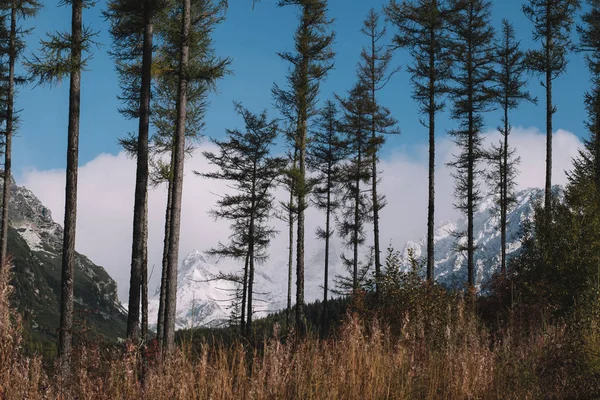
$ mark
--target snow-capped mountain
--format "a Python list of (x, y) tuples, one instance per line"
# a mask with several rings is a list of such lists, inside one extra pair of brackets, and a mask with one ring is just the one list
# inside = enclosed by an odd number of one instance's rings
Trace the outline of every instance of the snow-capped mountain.
[[(492, 213), (496, 202), (491, 195), (483, 200), (474, 216), (475, 254), (475, 283), (478, 288), (492, 276), (500, 266), (500, 259), (501, 237), (499, 229), (500, 221), (498, 213)], [(435, 274), (437, 282), (449, 287), (462, 288), (467, 280), (466, 253), (456, 251), (457, 244), (466, 245), (466, 236), (458, 240), (456, 233), (466, 231), (467, 223), (466, 218), (462, 218), (458, 221), (442, 223), (435, 231)], [(521, 250), (523, 221), (533, 220), (533, 205), (535, 200), (543, 198), (543, 190), (535, 188), (519, 192), (516, 196), (516, 202), (511, 212), (507, 216), (507, 259), (516, 254)], [(406, 269), (408, 267), (409, 249), (412, 249), (416, 258), (426, 256), (426, 236), (419, 241), (407, 243), (402, 254)]]
[[(37, 330), (51, 336), (56, 335), (59, 321), (59, 310), (63, 228), (53, 220), (51, 213), (32, 192), (24, 187), (17, 186), (13, 180), (11, 184), (11, 199), (9, 207), (9, 220), (8, 251), (12, 257), (13, 269), (13, 282), (16, 293), (13, 300), (18, 308), (26, 317), (32, 329)], [(116, 283), (102, 267), (96, 265), (84, 255), (76, 253), (74, 298), (77, 324), (82, 320), (96, 332), (113, 339), (125, 336), (126, 314), (118, 300)]]
[[(238, 262), (209, 260), (199, 251), (194, 251), (185, 258), (178, 272), (177, 315), (177, 328), (188, 328), (194, 326), (216, 326), (227, 321), (230, 314), (229, 308), (236, 286), (231, 282), (211, 280), (218, 272), (229, 273), (237, 273), (243, 269), (243, 262)], [(474, 217), (474, 229), (477, 248), (475, 253), (476, 267), (476, 283), (478, 287), (490, 277), (499, 267), (500, 234), (498, 216), (491, 212), (494, 207), (494, 199), (490, 196), (482, 201)], [(467, 220), (462, 219), (452, 222), (446, 222), (439, 225), (435, 232), (436, 281), (448, 287), (462, 287), (467, 280), (466, 263), (466, 255), (455, 251), (457, 240), (455, 233), (465, 230)], [(288, 259), (272, 260), (257, 267), (255, 282), (255, 311), (258, 316), (285, 308), (287, 303)], [(521, 230), (523, 221), (533, 218), (533, 201), (543, 195), (542, 189), (528, 189), (517, 193), (517, 203), (508, 216), (507, 239), (509, 257), (517, 253), (521, 247)], [(312, 253), (309, 251), (305, 267), (305, 301), (310, 302), (322, 298), (322, 287), (324, 250), (321, 248)], [(417, 258), (425, 255), (426, 245), (426, 237), (419, 240), (406, 243), (403, 252), (405, 267), (408, 268), (408, 253), (411, 248)], [(339, 257), (339, 249), (334, 242), (330, 250), (330, 276), (342, 275), (346, 273)], [(149, 321), (157, 321), (159, 294), (158, 288), (149, 303)], [(334, 287), (332, 278), (329, 287)], [(294, 300), (295, 292), (293, 288), (292, 299)], [(292, 281), (295, 285), (295, 274)]]

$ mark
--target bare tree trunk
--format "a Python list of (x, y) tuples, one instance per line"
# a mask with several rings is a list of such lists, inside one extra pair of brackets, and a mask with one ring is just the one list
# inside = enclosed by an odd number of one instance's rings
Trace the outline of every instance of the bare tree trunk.
[(470, 293), (474, 294), (475, 286), (474, 263), (474, 172), (475, 164), (474, 141), (473, 122), (474, 118), (472, 112), (469, 112), (469, 128), (468, 147), (467, 194), (467, 215), (468, 221), (467, 242), (467, 258), (468, 280), (468, 288)]
[[(161, 281), (159, 303), (159, 307), (157, 329), (157, 338), (159, 343), (159, 347), (162, 348), (164, 341), (164, 335), (165, 309), (167, 285), (168, 257), (169, 236), (172, 205), (172, 177), (169, 177), (168, 183), (167, 200), (165, 220), (165, 228), (163, 246)], [(171, 174), (173, 169), (173, 151), (171, 157)]]
[(177, 106), (177, 117), (174, 152), (173, 184), (171, 225), (170, 230), (168, 260), (168, 281), (166, 301), (165, 326), (165, 341), (164, 346), (167, 353), (171, 351), (174, 346), (177, 286), (177, 273), (179, 249), (180, 229), (185, 149), (185, 131), (188, 83), (187, 70), (189, 59), (189, 40), (191, 25), (191, 0), (184, 0), (183, 4), (181, 46), (179, 68), (179, 82)]
[(508, 137), (510, 126), (508, 118), (508, 105), (505, 103), (504, 112), (504, 131), (503, 160), (500, 164), (504, 167), (501, 171), (502, 186), (501, 191), (501, 266), (501, 274), (506, 276), (506, 240), (508, 197)]
[[(296, 330), (300, 336), (305, 336), (307, 329), (306, 319), (304, 309), (304, 297), (305, 249), (305, 210), (307, 206), (306, 199), (306, 167), (305, 162), (306, 155), (307, 127), (306, 104), (306, 98), (299, 102), (301, 103), (301, 114), (299, 120), (298, 139), (297, 137), (299, 171), (300, 177), (299, 188), (297, 188), (298, 205), (297, 234), (297, 271), (297, 279), (296, 283), (297, 287), (296, 298)], [(304, 76), (306, 76), (308, 67), (304, 65)], [(306, 87), (309, 85), (307, 81)]]
[(144, 30), (142, 64), (142, 74), (140, 94), (140, 108), (139, 129), (137, 149), (137, 161), (133, 227), (132, 253), (128, 311), (127, 339), (138, 340), (140, 297), (140, 291), (143, 273), (147, 273), (147, 266), (144, 262), (144, 256), (147, 245), (144, 237), (147, 233), (147, 226), (148, 220), (147, 213), (148, 181), (149, 170), (148, 159), (149, 116), (150, 110), (152, 54), (153, 50), (153, 35), (152, 12), (149, 0), (145, 0), (144, 9)]
[(371, 34), (371, 69), (372, 73), (371, 90), (371, 97), (373, 112), (371, 119), (371, 132), (374, 148), (372, 158), (372, 192), (373, 214), (374, 248), (375, 274), (375, 292), (377, 300), (379, 301), (380, 291), (381, 265), (379, 221), (379, 212), (380, 208), (377, 190), (377, 172), (378, 156), (376, 121), (376, 84), (375, 71), (376, 69), (375, 62), (377, 58), (375, 36)]
[(286, 321), (286, 325), (289, 329), (290, 325), (290, 316), (292, 304), (292, 286), (293, 264), (293, 251), (294, 229), (293, 211), (291, 207), (293, 200), (293, 191), (290, 191), (290, 208), (288, 212), (289, 241), (288, 254), (288, 283), (287, 298)]
[[(141, 308), (142, 312), (141, 335), (141, 339), (142, 343), (146, 344), (148, 340), (148, 271), (147, 266), (148, 258), (147, 253), (148, 231), (147, 223), (144, 232), (143, 236), (144, 242), (143, 247), (144, 251), (143, 256), (143, 265), (146, 268), (142, 268), (141, 293)], [(146, 216), (148, 213), (148, 205), (146, 200), (145, 210)]]
[(327, 195), (326, 218), (325, 233), (326, 231), (325, 242), (325, 257), (324, 274), (323, 297), (323, 302), (321, 326), (321, 335), (324, 339), (327, 331), (326, 326), (328, 319), (328, 286), (329, 264), (329, 252), (331, 229), (330, 225), (331, 209), (332, 208), (331, 193), (332, 166), (330, 161), (328, 165), (327, 184)]
[(72, 345), (73, 312), (74, 308), (73, 299), (74, 280), (77, 196), (78, 157), (80, 110), (81, 62), (82, 56), (82, 41), (83, 31), (82, 22), (83, 0), (72, 0), (71, 50), (72, 68), (70, 74), (69, 109), (66, 181), (64, 228), (62, 262), (60, 322), (58, 352), (62, 376), (68, 376), (70, 372)]
[(245, 260), (243, 280), (242, 299), (241, 307), (240, 326), (240, 333), (242, 336), (246, 335), (246, 310), (248, 287), (248, 274), (250, 254), (250, 250), (248, 249)]
[[(434, 246), (435, 212), (435, 78), (430, 76), (429, 81), (429, 167), (428, 198), (427, 242), (427, 279), (429, 283), (433, 283), (435, 278), (435, 250)], [(433, 51), (429, 55), (429, 65), (430, 71), (434, 71), (435, 67), (435, 55)], [(435, 29), (432, 27), (430, 31), (430, 37), (431, 43), (435, 42)], [(437, 8), (437, 4), (434, 2), (433, 6)]]
[(5, 148), (5, 156), (3, 180), (2, 217), (0, 232), (0, 270), (5, 267), (7, 255), (7, 244), (8, 236), (9, 216), (8, 211), (9, 211), (12, 159), (12, 140), (13, 128), (14, 106), (14, 91), (15, 62), (17, 53), (16, 48), (16, 5), (13, 3), (11, 10), (11, 23), (9, 45), (9, 70), (8, 85), (6, 117)]
[(358, 281), (358, 227), (360, 219), (359, 212), (360, 190), (360, 172), (362, 161), (362, 155), (359, 149), (358, 154), (356, 170), (356, 178), (355, 185), (356, 183), (355, 194), (354, 214), (353, 251), (353, 294), (356, 294), (359, 286)]
[(256, 190), (257, 170), (257, 165), (255, 160), (252, 174), (251, 203), (251, 212), (248, 236), (249, 240), (249, 263), (248, 286), (248, 304), (246, 331), (246, 337), (250, 338), (252, 332), (253, 296), (253, 290), (255, 259), (255, 226), (257, 202)]
[(545, 207), (546, 215), (549, 222), (551, 217), (552, 197), (552, 157), (553, 123), (553, 118), (554, 108), (552, 100), (552, 80), (551, 71), (546, 72), (546, 97), (547, 101), (546, 112), (546, 135), (547, 139), (546, 144), (546, 167), (545, 190)]

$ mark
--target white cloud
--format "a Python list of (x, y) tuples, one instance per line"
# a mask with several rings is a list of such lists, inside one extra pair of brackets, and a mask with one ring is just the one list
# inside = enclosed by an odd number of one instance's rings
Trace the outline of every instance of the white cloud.
[[(121, 153), (117, 155), (103, 154), (80, 168), (79, 177), (77, 234), (76, 249), (101, 266), (118, 282), (120, 299), (126, 302), (129, 279), (135, 174), (135, 162)], [(381, 211), (381, 234), (384, 247), (390, 242), (400, 250), (406, 241), (420, 237), (426, 232), (427, 198), (427, 147), (419, 145), (391, 153), (381, 162), (382, 174), (381, 192), (387, 196), (388, 205)], [(207, 213), (217, 199), (216, 193), (223, 193), (227, 188), (225, 184), (194, 176), (193, 170), (205, 171), (209, 167), (201, 152), (213, 147), (204, 143), (186, 163), (182, 214), (180, 260), (195, 249), (205, 250), (228, 237), (228, 223), (215, 222)], [(518, 188), (541, 187), (544, 183), (545, 159), (545, 136), (533, 128), (516, 128), (510, 139), (522, 158), (518, 180)], [(31, 169), (23, 171), (21, 184), (32, 190), (52, 212), (55, 220), (62, 224), (64, 203), (64, 171), (58, 170), (41, 171)], [(456, 150), (450, 139), (444, 138), (437, 142), (436, 205), (436, 221), (451, 220), (458, 216), (452, 205), (454, 185), (450, 170), (446, 165)], [(149, 191), (149, 268), (155, 267), (150, 288), (152, 292), (159, 282), (166, 197), (166, 187), (160, 187)], [(571, 162), (582, 142), (572, 133), (560, 130), (554, 135), (553, 183), (564, 184), (566, 180), (564, 171), (571, 168)], [(282, 232), (272, 244), (272, 262), (286, 259), (287, 231), (280, 221), (273, 222)], [(320, 246), (313, 234), (322, 217), (316, 210), (310, 210), (307, 216), (306, 236), (308, 249)], [(486, 144), (497, 139), (497, 132), (486, 136)]]

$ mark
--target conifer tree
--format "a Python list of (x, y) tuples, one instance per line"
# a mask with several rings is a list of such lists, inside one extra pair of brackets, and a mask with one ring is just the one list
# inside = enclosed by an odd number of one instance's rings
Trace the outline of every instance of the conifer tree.
[(498, 69), (495, 74), (496, 88), (498, 92), (497, 101), (502, 111), (502, 124), (499, 128), (502, 139), (498, 145), (493, 147), (490, 159), (493, 165), (492, 170), (492, 175), (489, 180), (493, 185), (498, 198), (500, 217), (501, 243), (501, 273), (506, 274), (506, 243), (507, 215), (516, 200), (514, 196), (515, 178), (517, 173), (516, 166), (520, 160), (515, 156), (515, 150), (509, 146), (509, 136), (512, 130), (509, 118), (509, 112), (517, 107), (523, 101), (535, 101), (526, 89), (524, 54), (520, 49), (520, 44), (515, 37), (514, 26), (505, 18), (502, 23), (502, 30), (496, 46), (496, 54)]
[(527, 51), (526, 58), (528, 67), (531, 71), (545, 77), (541, 84), (545, 89), (546, 105), (546, 164), (545, 187), (545, 208), (547, 212), (547, 216), (551, 216), (552, 184), (552, 150), (553, 116), (557, 109), (553, 102), (553, 93), (552, 89), (553, 81), (566, 72), (568, 62), (567, 55), (571, 47), (570, 34), (575, 14), (580, 6), (580, 0), (529, 0), (522, 8), (525, 15), (533, 24), (533, 40), (541, 42), (541, 49)]
[(427, 280), (432, 283), (434, 279), (435, 257), (434, 244), (435, 210), (435, 149), (436, 115), (446, 107), (441, 97), (447, 93), (452, 64), (450, 55), (449, 40), (446, 23), (448, 15), (447, 4), (446, 0), (414, 0), (410, 2), (406, 1), (400, 4), (392, 0), (386, 11), (388, 18), (398, 27), (398, 32), (394, 39), (395, 44), (400, 47), (409, 49), (413, 62), (407, 69), (411, 76), (413, 87), (412, 98), (418, 102), (421, 114), (425, 115), (426, 119), (420, 122), (428, 129), (429, 141), (429, 172), (428, 195), (427, 240)]
[(386, 27), (380, 28), (379, 17), (378, 13), (372, 8), (364, 22), (361, 31), (367, 38), (369, 42), (368, 46), (362, 49), (358, 72), (360, 81), (368, 88), (370, 96), (370, 105), (369, 112), (371, 125), (370, 130), (370, 142), (367, 156), (371, 159), (371, 198), (373, 218), (373, 249), (375, 272), (375, 287), (376, 295), (379, 295), (379, 285), (381, 270), (380, 232), (379, 225), (379, 212), (385, 205), (385, 197), (378, 193), (378, 184), (380, 179), (377, 172), (380, 149), (385, 142), (385, 135), (399, 133), (395, 126), (397, 122), (391, 115), (390, 110), (382, 106), (377, 99), (377, 93), (385, 87), (392, 76), (398, 69), (389, 71), (389, 67), (392, 57), (392, 48), (382, 44), (387, 32)]
[(81, 75), (87, 64), (89, 57), (83, 57), (89, 51), (94, 34), (90, 29), (84, 28), (82, 23), (83, 9), (90, 7), (95, 3), (91, 0), (64, 0), (61, 4), (70, 5), (72, 13), (70, 33), (59, 32), (48, 34), (47, 39), (41, 39), (42, 50), (40, 55), (35, 55), (25, 63), (30, 73), (42, 84), (57, 84), (67, 77), (70, 77), (69, 98), (69, 114), (68, 129), (64, 227), (61, 284), (61, 298), (58, 355), (60, 360), (61, 374), (69, 375), (71, 362), (73, 315), (73, 300), (77, 198), (78, 156), (79, 140), (81, 81)]
[(454, 206), (467, 216), (466, 246), (461, 247), (467, 254), (468, 288), (473, 293), (475, 284), (474, 263), (475, 240), (473, 231), (474, 215), (481, 196), (477, 177), (481, 171), (478, 165), (481, 160), (483, 153), (481, 146), (481, 131), (484, 125), (482, 114), (489, 109), (495, 97), (492, 88), (494, 53), (494, 31), (490, 24), (491, 4), (488, 0), (451, 0), (449, 4), (452, 11), (449, 23), (451, 34), (453, 57), (455, 67), (452, 74), (453, 84), (449, 92), (453, 100), (452, 118), (459, 122), (459, 127), (451, 132), (460, 152), (450, 165), (456, 168), (455, 176), (456, 182), (455, 196), (457, 200)]
[[(157, 33), (160, 42), (157, 47), (154, 65), (155, 69), (162, 72), (156, 74), (155, 79), (154, 92), (151, 105), (153, 111), (151, 121), (155, 131), (150, 143), (150, 182), (153, 187), (167, 183), (167, 199), (166, 206), (161, 279), (157, 328), (157, 337), (160, 345), (163, 341), (168, 246), (170, 223), (170, 214), (172, 201), (173, 137), (176, 125), (177, 113), (177, 93), (178, 81), (177, 76), (170, 72), (170, 44), (179, 32), (180, 17), (171, 13), (161, 13), (156, 23)], [(207, 104), (207, 97), (210, 92), (208, 85), (202, 81), (191, 81), (188, 85), (188, 96), (185, 134), (186, 140), (185, 153), (191, 156), (195, 147), (195, 143), (202, 138), (201, 132), (204, 127), (204, 120)], [(190, 47), (190, 64), (201, 68), (206, 58), (206, 50), (202, 42)]]
[(588, 138), (584, 142), (585, 146), (584, 150), (580, 152), (579, 157), (574, 160), (574, 173), (584, 173), (590, 177), (590, 181), (594, 183), (596, 189), (600, 194), (600, 1), (596, 0), (588, 0), (589, 10), (582, 17), (583, 24), (577, 28), (580, 38), (579, 50), (584, 52), (586, 64), (589, 70), (591, 87), (589, 91), (585, 93), (585, 105), (588, 116), (586, 124), (589, 132)]
[(339, 236), (344, 239), (344, 245), (352, 250), (352, 257), (342, 255), (342, 259), (351, 276), (350, 280), (342, 278), (337, 282), (341, 289), (350, 289), (354, 294), (365, 280), (372, 260), (363, 263), (359, 261), (359, 249), (365, 242), (366, 238), (364, 226), (372, 217), (372, 205), (370, 197), (363, 188), (371, 182), (372, 174), (371, 168), (372, 164), (368, 154), (371, 143), (371, 122), (369, 115), (372, 105), (370, 88), (359, 81), (351, 90), (347, 99), (342, 99), (338, 97), (344, 112), (342, 128), (347, 136), (347, 143), (350, 160), (344, 167), (341, 180), (342, 184), (342, 202), (343, 206), (339, 222)]
[(309, 188), (306, 175), (306, 151), (309, 121), (317, 112), (316, 108), (320, 83), (333, 66), (333, 58), (334, 54), (331, 47), (334, 37), (333, 33), (329, 33), (328, 29), (331, 23), (327, 16), (327, 0), (280, 0), (278, 5), (283, 6), (291, 5), (299, 7), (301, 11), (300, 22), (295, 35), (295, 53), (289, 52), (280, 53), (281, 58), (290, 63), (292, 67), (288, 79), (289, 88), (285, 90), (280, 88), (276, 85), (273, 90), (276, 101), (280, 109), (287, 109), (293, 116), (295, 122), (294, 145), (294, 151), (298, 151), (298, 166), (294, 172), (295, 180), (294, 192), (297, 197), (297, 215), (296, 290), (296, 329), (302, 336), (306, 331), (306, 320), (304, 312), (304, 301), (305, 213)]
[(342, 138), (340, 130), (339, 111), (334, 101), (327, 101), (320, 113), (316, 122), (316, 128), (308, 148), (307, 161), (310, 170), (315, 173), (314, 179), (316, 183), (313, 187), (313, 199), (317, 208), (325, 212), (325, 227), (319, 227), (316, 232), (318, 238), (325, 241), (324, 279), (323, 290), (322, 332), (324, 335), (327, 319), (327, 305), (329, 293), (328, 285), (329, 277), (329, 264), (330, 240), (334, 233), (332, 224), (336, 211), (341, 205), (339, 200), (342, 168), (342, 164), (348, 154), (346, 141)]
[(218, 153), (203, 152), (210, 163), (218, 167), (218, 171), (199, 174), (208, 178), (229, 181), (236, 193), (223, 195), (217, 202), (218, 207), (210, 212), (217, 219), (231, 220), (231, 242), (227, 244), (220, 244), (209, 253), (239, 259), (246, 259), (242, 283), (247, 302), (242, 301), (242, 307), (247, 306), (245, 329), (244, 334), (249, 338), (252, 327), (253, 305), (253, 287), (256, 267), (256, 263), (264, 262), (268, 255), (266, 251), (270, 241), (276, 232), (268, 223), (273, 214), (274, 200), (272, 191), (281, 172), (288, 162), (282, 158), (272, 157), (270, 153), (278, 133), (278, 127), (276, 121), (268, 121), (266, 111), (256, 116), (238, 104), (235, 109), (243, 117), (245, 124), (245, 131), (227, 129), (227, 141), (212, 139), (213, 143), (218, 147)]
[[(164, 0), (110, 0), (107, 5), (106, 17), (110, 20), (111, 26), (110, 31), (113, 43), (111, 54), (115, 59), (123, 93), (121, 98), (126, 105), (120, 111), (127, 117), (138, 120), (139, 124), (137, 137), (132, 138), (132, 147), (135, 147), (136, 171), (136, 180), (133, 215), (133, 226), (132, 249), (128, 312), (127, 337), (132, 340), (137, 340), (139, 335), (141, 291), (147, 293), (147, 280), (142, 278), (147, 274), (147, 264), (144, 257), (147, 252), (148, 223), (147, 208), (149, 170), (149, 136), (154, 28), (154, 22), (156, 15), (164, 5)], [(143, 302), (142, 314), (147, 316), (147, 302)], [(142, 330), (147, 333), (147, 317), (146, 323), (142, 325)]]
[(0, 270), (6, 265), (9, 218), (8, 211), (9, 210), (12, 167), (12, 138), (17, 117), (14, 108), (16, 93), (16, 84), (24, 82), (24, 78), (16, 75), (15, 70), (17, 60), (21, 55), (25, 47), (24, 38), (30, 31), (23, 29), (18, 20), (23, 20), (36, 16), (38, 11), (41, 7), (41, 3), (36, 0), (3, 0), (0, 4), (0, 9), (3, 13), (3, 17), (10, 25), (6, 32), (8, 36), (8, 45), (6, 49), (8, 60), (8, 75), (6, 79), (4, 99), (6, 108), (3, 117), (5, 124), (4, 139), (4, 165), (1, 222), (0, 233)]
[[(221, 13), (223, 9), (223, 3), (215, 4), (213, 0), (183, 0), (183, 6), (174, 8), (170, 11), (181, 18), (180, 34), (165, 42), (170, 46), (164, 50), (169, 56), (166, 61), (171, 62), (169, 71), (177, 77), (178, 83), (176, 109), (176, 127), (173, 139), (173, 160), (171, 196), (171, 209), (169, 233), (166, 279), (163, 346), (167, 353), (174, 348), (178, 262), (184, 163), (186, 141), (185, 135), (187, 116), (189, 86), (191, 82), (201, 82), (209, 88), (213, 88), (218, 80), (227, 72), (228, 59), (220, 59), (213, 56), (211, 35), (216, 24), (222, 21)], [(199, 64), (190, 62), (191, 49), (193, 45), (203, 50), (196, 56), (204, 62)]]

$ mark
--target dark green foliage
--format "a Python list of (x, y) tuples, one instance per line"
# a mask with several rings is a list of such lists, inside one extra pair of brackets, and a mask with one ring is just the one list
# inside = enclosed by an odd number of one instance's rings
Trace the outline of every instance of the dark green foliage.
[(421, 113), (427, 116), (427, 120), (420, 121), (429, 130), (429, 173), (427, 253), (427, 279), (433, 283), (435, 262), (434, 255), (435, 195), (435, 122), (436, 114), (444, 109), (445, 105), (441, 97), (449, 91), (447, 83), (451, 73), (452, 61), (450, 50), (448, 32), (446, 28), (448, 13), (445, 0), (419, 0), (400, 4), (392, 0), (386, 10), (389, 19), (395, 24), (399, 31), (393, 40), (397, 46), (409, 49), (413, 62), (407, 69), (411, 76), (411, 81), (413, 85), (413, 99), (417, 101)]
[(368, 88), (370, 99), (369, 115), (370, 119), (370, 141), (367, 155), (371, 160), (371, 194), (373, 229), (373, 249), (375, 272), (375, 286), (376, 294), (379, 294), (379, 279), (381, 274), (379, 212), (386, 205), (385, 196), (378, 193), (378, 185), (380, 181), (377, 171), (380, 150), (385, 142), (385, 135), (401, 133), (396, 127), (397, 122), (391, 115), (391, 111), (379, 103), (377, 96), (378, 92), (385, 87), (391, 78), (398, 69), (388, 71), (392, 57), (392, 48), (382, 44), (387, 32), (386, 27), (380, 28), (379, 14), (372, 8), (363, 24), (361, 31), (370, 44), (362, 49), (358, 70), (358, 77), (361, 83)]
[(590, 10), (582, 16), (583, 25), (578, 27), (578, 31), (580, 36), (580, 50), (584, 52), (586, 63), (590, 72), (590, 80), (591, 86), (590, 90), (586, 92), (584, 100), (588, 117), (586, 124), (589, 131), (589, 136), (584, 140), (585, 146), (585, 150), (580, 152), (579, 157), (573, 161), (576, 167), (574, 172), (593, 176), (592, 180), (599, 192), (600, 190), (600, 1), (588, 0)]
[(280, 174), (287, 162), (283, 159), (270, 156), (270, 152), (278, 133), (278, 127), (275, 121), (268, 121), (266, 111), (256, 116), (238, 104), (235, 109), (243, 117), (245, 124), (245, 131), (227, 130), (227, 141), (211, 140), (219, 149), (219, 153), (203, 152), (208, 161), (218, 167), (218, 171), (199, 173), (202, 177), (228, 181), (236, 193), (223, 195), (217, 202), (217, 208), (210, 212), (217, 219), (223, 219), (231, 221), (230, 243), (220, 243), (208, 253), (212, 255), (246, 260), (242, 279), (234, 279), (242, 283), (242, 309), (247, 304), (247, 320), (244, 334), (251, 333), (253, 286), (255, 271), (255, 263), (263, 263), (268, 258), (267, 249), (270, 241), (277, 231), (268, 225), (273, 212), (274, 200), (272, 191)]
[(309, 169), (316, 173), (314, 179), (315, 183), (312, 190), (314, 202), (318, 209), (325, 212), (325, 227), (319, 227), (316, 233), (318, 238), (325, 241), (325, 252), (323, 296), (323, 319), (322, 328), (326, 326), (325, 322), (327, 318), (326, 312), (329, 293), (329, 252), (330, 240), (334, 233), (333, 222), (336, 212), (341, 205), (339, 197), (340, 193), (343, 167), (342, 163), (348, 154), (348, 144), (342, 137), (340, 131), (341, 127), (338, 118), (338, 109), (334, 102), (327, 101), (316, 122), (316, 129), (312, 137), (308, 151), (307, 162)]
[(298, 165), (289, 173), (294, 183), (293, 193), (297, 196), (297, 223), (296, 312), (296, 326), (302, 335), (306, 330), (306, 323), (303, 309), (304, 303), (305, 211), (308, 205), (309, 186), (306, 174), (306, 152), (308, 141), (309, 120), (318, 112), (317, 105), (320, 83), (332, 68), (334, 54), (331, 48), (335, 34), (328, 32), (332, 21), (327, 18), (327, 0), (280, 0), (278, 4), (282, 6), (298, 6), (301, 10), (299, 25), (295, 34), (295, 52), (278, 53), (280, 57), (291, 65), (287, 90), (274, 85), (273, 92), (278, 109), (293, 125), (293, 152), (297, 157)]
[(454, 206), (467, 216), (467, 232), (459, 232), (459, 236), (466, 236), (466, 243), (458, 246), (460, 251), (467, 251), (468, 290), (473, 290), (475, 284), (474, 265), (474, 254), (475, 248), (473, 226), (474, 213), (481, 198), (481, 194), (477, 178), (481, 174), (480, 163), (483, 153), (481, 145), (481, 131), (484, 127), (483, 113), (489, 110), (495, 97), (492, 87), (494, 54), (493, 38), (494, 31), (490, 23), (491, 15), (491, 2), (484, 0), (450, 0), (449, 5), (451, 12), (449, 19), (449, 27), (451, 34), (452, 56), (455, 64), (452, 75), (453, 84), (449, 92), (453, 100), (451, 117), (459, 123), (459, 127), (450, 133), (459, 148), (459, 153), (450, 165), (456, 168), (454, 175), (456, 182), (455, 196), (457, 200)]
[(372, 105), (369, 88), (359, 81), (350, 92), (347, 99), (338, 98), (343, 110), (342, 128), (347, 137), (349, 159), (342, 170), (342, 206), (338, 221), (340, 237), (344, 239), (344, 245), (352, 251), (352, 256), (342, 255), (342, 259), (350, 274), (350, 278), (338, 277), (338, 285), (342, 292), (357, 291), (365, 281), (372, 261), (369, 256), (365, 262), (359, 262), (359, 248), (366, 242), (365, 223), (372, 221), (372, 206), (371, 197), (364, 187), (370, 183), (372, 178), (372, 161), (369, 157), (371, 142), (371, 123), (369, 111)]
[(545, 79), (540, 83), (546, 89), (546, 133), (547, 139), (546, 150), (545, 206), (547, 210), (547, 217), (551, 216), (552, 168), (552, 151), (553, 117), (556, 110), (552, 97), (552, 82), (565, 72), (568, 62), (567, 55), (572, 46), (570, 35), (575, 13), (580, 8), (580, 0), (529, 0), (529, 2), (523, 5), (523, 11), (525, 15), (533, 24), (533, 40), (541, 43), (542, 49), (528, 51), (526, 57), (528, 67), (532, 72), (542, 75)]
[(520, 49), (520, 44), (515, 37), (514, 28), (506, 18), (502, 24), (502, 31), (496, 45), (496, 61), (499, 67), (495, 75), (496, 88), (498, 96), (497, 101), (503, 111), (502, 124), (498, 129), (502, 137), (498, 145), (493, 145), (488, 155), (488, 160), (491, 166), (488, 176), (488, 180), (491, 184), (493, 192), (497, 198), (497, 206), (493, 211), (498, 213), (500, 218), (501, 242), (501, 272), (506, 273), (506, 242), (507, 216), (515, 202), (514, 191), (516, 184), (515, 179), (517, 175), (516, 167), (520, 160), (516, 155), (516, 150), (509, 145), (509, 136), (512, 130), (509, 118), (509, 112), (517, 108), (522, 101), (536, 102), (526, 89), (526, 83), (524, 76), (526, 70), (525, 55)]

